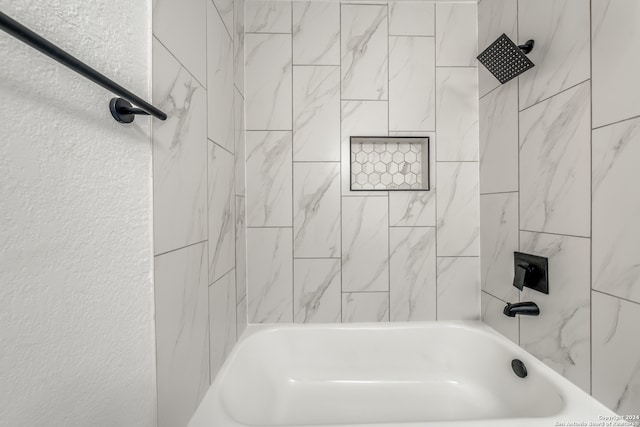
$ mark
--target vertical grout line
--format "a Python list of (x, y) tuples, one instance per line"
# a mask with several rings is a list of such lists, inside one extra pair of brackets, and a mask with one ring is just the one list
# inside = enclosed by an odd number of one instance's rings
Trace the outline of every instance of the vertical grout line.
[(390, 224), (390, 200), (391, 199), (387, 198), (387, 216), (388, 246), (387, 258), (388, 270), (388, 302), (389, 318), (389, 322), (392, 322), (391, 315), (391, 250), (390, 233), (391, 229)]
[[(232, 18), (230, 35), (231, 35), (231, 65), (232, 72), (231, 76), (233, 97), (232, 99), (233, 119), (233, 139), (234, 143), (233, 174), (233, 207), (234, 253), (234, 283), (235, 299), (234, 303), (235, 307), (235, 339), (237, 343), (239, 337), (238, 328), (238, 273), (238, 232), (237, 228), (238, 220), (238, 199), (237, 195), (236, 168), (238, 164), (237, 159), (239, 156), (239, 141), (236, 140), (237, 130), (240, 126), (240, 123), (236, 123), (236, 114), (237, 109), (236, 102), (235, 73), (236, 73), (235, 48), (235, 0), (232, 0)], [(220, 17), (225, 27), (224, 21), (220, 15)]]
[(590, 105), (590, 132), (589, 137), (590, 141), (589, 148), (590, 170), (589, 178), (590, 188), (590, 224), (589, 243), (590, 241), (589, 262), (590, 269), (589, 288), (590, 329), (589, 330), (590, 353), (589, 388), (589, 394), (593, 396), (593, 94), (593, 62), (592, 33), (593, 29), (592, 14), (592, 0), (589, 3), (589, 37), (590, 69), (589, 75), (590, 89), (589, 93)]
[[(245, 30), (246, 4), (245, 0), (241, 0), (241, 19), (242, 25), (241, 40), (238, 40), (239, 46), (242, 41), (241, 53), (242, 51), (241, 63), (242, 73), (241, 77), (242, 81), (243, 91), (237, 90), (242, 99), (241, 119), (242, 127), (242, 136), (241, 141), (243, 145), (243, 157), (242, 161), (243, 167), (243, 178), (244, 186), (243, 190), (244, 196), (244, 212), (243, 217), (245, 250), (243, 255), (245, 264), (244, 270), (245, 282), (245, 292), (244, 303), (245, 307), (244, 328), (249, 325), (249, 288), (248, 271), (249, 267), (248, 248), (248, 223), (247, 208), (248, 204), (247, 189), (247, 154), (246, 137), (247, 133), (246, 118), (247, 101), (246, 92), (246, 35)], [(234, 9), (234, 26), (235, 24), (235, 7)], [(234, 52), (234, 65), (235, 63), (235, 50)], [(235, 75), (234, 77), (234, 87), (235, 85)]]
[[(240, 255), (243, 260), (244, 268), (242, 273), (244, 277), (244, 296), (240, 301), (236, 301), (236, 334), (238, 339), (240, 336), (237, 325), (238, 319), (238, 310), (239, 302), (244, 301), (244, 307), (245, 315), (241, 320), (241, 324), (244, 331), (249, 323), (249, 313), (248, 304), (249, 300), (248, 281), (248, 239), (246, 212), (247, 207), (246, 150), (246, 113), (245, 115), (246, 101), (245, 96), (238, 88), (236, 82), (236, 72), (241, 70), (236, 70), (236, 65), (239, 65), (242, 71), (242, 83), (244, 92), (244, 69), (245, 65), (244, 48), (244, 41), (245, 37), (244, 28), (244, 1), (241, 8), (236, 8), (236, 0), (233, 0), (233, 20), (232, 24), (233, 42), (233, 80), (234, 96), (237, 91), (240, 101), (240, 120), (238, 128), (239, 142), (242, 146), (242, 150), (236, 149), (236, 156), (240, 150), (243, 156), (239, 159), (242, 169), (242, 178), (243, 185), (241, 198), (243, 207), (241, 221), (243, 238), (241, 244), (244, 244), (244, 250)], [(242, 62), (238, 63), (236, 56), (240, 51), (243, 55), (238, 59)], [(238, 33), (239, 27), (242, 27), (242, 31)], [(239, 273), (236, 265), (236, 275)], [(238, 285), (236, 282), (236, 289)]]
[[(205, 241), (207, 242), (206, 246), (207, 250), (206, 262), (207, 280), (207, 326), (206, 324), (209, 359), (207, 362), (209, 377), (209, 386), (212, 382), (211, 367), (211, 356), (212, 348), (210, 324), (211, 324), (211, 310), (209, 293), (211, 292), (209, 288), (211, 279), (210, 274), (210, 246), (209, 238), (210, 234), (209, 213), (209, 195), (210, 189), (209, 174), (209, 170), (211, 159), (209, 153), (209, 141), (208, 137), (210, 132), (209, 125), (209, 119), (208, 117), (210, 108), (209, 103), (208, 90), (210, 90), (208, 79), (209, 66), (208, 59), (209, 54), (207, 33), (210, 24), (208, 20), (209, 13), (208, 12), (210, 5), (207, 4), (205, 10), (205, 73), (204, 80), (206, 84), (205, 94), (206, 106), (205, 113), (206, 127), (207, 131), (206, 136), (206, 200), (206, 213), (207, 233)], [(216, 149), (215, 145), (211, 148)]]
[[(476, 151), (477, 157), (477, 175), (478, 201), (477, 205), (478, 223), (478, 268), (476, 271), (478, 282), (479, 298), (477, 302), (478, 318), (482, 323), (482, 232), (481, 198), (480, 163), (481, 156), (480, 151), (480, 84), (479, 69), (480, 65), (476, 59), (475, 63), (476, 67), (475, 78), (476, 76), (476, 94), (477, 110), (478, 127)], [(475, 9), (475, 44), (476, 48), (475, 53), (479, 53), (479, 6), (476, 2)]]
[[(517, 174), (518, 192), (517, 190), (518, 198), (518, 213), (517, 232), (518, 250), (522, 251), (521, 242), (521, 226), (520, 222), (521, 214), (520, 201), (521, 203), (520, 188), (520, 114), (521, 114), (519, 106), (520, 105), (519, 76), (518, 76), (516, 82), (515, 80), (517, 97), (516, 101), (517, 123)], [(520, 38), (519, 29), (519, 0), (516, 0), (516, 37), (519, 43)], [(519, 316), (517, 316), (518, 340), (518, 345), (521, 346), (521, 320)], [(518, 292), (518, 301), (521, 301), (521, 296)]]
[[(343, 234), (343, 193), (343, 164), (342, 153), (343, 149), (342, 120), (343, 120), (342, 113), (343, 109), (342, 96), (342, 4), (338, 2), (339, 14), (339, 20), (338, 24), (339, 34), (339, 47), (340, 61), (339, 70), (340, 74), (339, 79), (339, 97), (340, 109), (339, 140), (340, 148), (339, 152), (340, 164), (340, 227), (340, 323), (344, 323), (343, 304)], [(349, 145), (349, 150), (351, 149)]]
[(293, 52), (293, 13), (294, 1), (288, 0), (290, 5), (291, 40), (291, 101), (291, 193), (292, 197), (291, 214), (291, 231), (292, 235), (291, 238), (292, 250), (291, 254), (292, 260), (292, 283), (291, 281), (292, 291), (291, 297), (292, 305), (292, 314), (291, 323), (294, 323), (295, 313), (295, 301), (294, 297), (295, 293), (295, 262), (294, 258), (295, 244), (294, 211), (294, 158), (293, 160), (294, 152), (293, 144), (294, 132), (294, 116), (293, 109), (294, 87), (293, 83), (294, 79)]
[[(390, 14), (389, 3), (387, 3), (387, 137), (390, 133), (390, 98), (391, 100), (390, 91), (390, 81), (391, 77), (390, 70), (390, 62), (391, 58), (390, 53)], [(388, 321), (391, 322), (391, 255), (390, 232), (390, 194), (387, 190), (387, 227), (388, 241), (387, 250), (388, 288)]]
[(435, 313), (435, 320), (438, 321), (438, 238), (439, 218), (437, 198), (438, 189), (437, 174), (437, 122), (438, 89), (437, 84), (436, 50), (438, 41), (437, 38), (437, 4), (433, 4), (434, 10), (433, 16), (434, 30), (434, 45), (433, 56), (434, 78), (434, 96), (435, 100), (434, 105), (434, 124), (433, 159), (433, 164), (434, 168), (433, 175), (435, 195), (435, 199), (434, 203), (435, 211), (435, 246), (435, 293), (434, 297)]
[[(234, 276), (235, 304), (235, 312), (236, 332), (235, 337), (237, 342), (239, 337), (237, 325), (238, 319), (238, 263), (237, 251), (238, 241), (238, 234), (237, 225), (238, 211), (237, 207), (238, 201), (238, 197), (234, 194), (233, 196), (234, 212), (233, 222), (234, 236)], [(234, 154), (234, 193), (235, 193), (235, 164), (236, 166), (235, 158), (236, 154)], [(235, 141), (235, 129), (234, 131), (234, 143)], [(235, 126), (235, 116), (234, 118), (234, 128)], [(234, 113), (235, 111), (235, 102), (234, 104)], [(237, 152), (237, 146), (236, 149)]]

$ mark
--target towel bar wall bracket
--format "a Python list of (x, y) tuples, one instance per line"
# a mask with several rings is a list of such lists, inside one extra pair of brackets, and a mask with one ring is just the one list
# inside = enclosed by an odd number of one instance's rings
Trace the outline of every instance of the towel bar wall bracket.
[(130, 123), (134, 121), (135, 115), (149, 115), (149, 113), (143, 110), (138, 108), (134, 108), (131, 103), (122, 98), (113, 98), (110, 100), (109, 107), (110, 111), (114, 119), (120, 123)]
[(120, 123), (131, 123), (137, 115), (150, 115), (164, 121), (168, 116), (162, 111), (81, 61), (0, 11), (0, 29), (60, 63), (118, 96), (110, 100), (109, 107), (113, 118)]

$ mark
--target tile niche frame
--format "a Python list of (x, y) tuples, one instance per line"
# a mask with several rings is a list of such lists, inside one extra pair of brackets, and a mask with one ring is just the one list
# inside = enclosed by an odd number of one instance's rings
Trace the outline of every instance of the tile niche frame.
[[(350, 136), (349, 145), (349, 185), (350, 191), (357, 192), (363, 191), (367, 192), (374, 191), (386, 192), (391, 191), (430, 191), (430, 136), (355, 136)], [(354, 188), (354, 174), (353, 167), (354, 163), (358, 163), (354, 157), (354, 153), (353, 146), (359, 144), (365, 144), (367, 143), (374, 145), (393, 143), (399, 146), (406, 143), (420, 145), (420, 151), (417, 153), (413, 151), (420, 160), (421, 180), (417, 181), (421, 188), (400, 188), (393, 181), (389, 184), (382, 185), (393, 185), (397, 187), (377, 188)], [(379, 173), (384, 174), (384, 172), (375, 171), (375, 165), (374, 169), (371, 173)], [(380, 153), (374, 149), (373, 151)], [(393, 174), (397, 176), (397, 172)]]

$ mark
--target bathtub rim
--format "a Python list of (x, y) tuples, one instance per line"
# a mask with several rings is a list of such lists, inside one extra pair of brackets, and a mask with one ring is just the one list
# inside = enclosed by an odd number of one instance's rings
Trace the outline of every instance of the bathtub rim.
[[(580, 422), (599, 421), (598, 416), (618, 416), (594, 398), (537, 358), (483, 322), (475, 320), (463, 320), (459, 321), (431, 321), (379, 323), (375, 322), (349, 323), (279, 324), (249, 324), (228, 356), (206, 393), (187, 427), (202, 427), (210, 425), (205, 420), (216, 416), (217, 425), (227, 427), (260, 427), (253, 425), (241, 424), (231, 417), (221, 405), (219, 396), (221, 384), (235, 357), (252, 338), (288, 330), (384, 330), (407, 329), (457, 328), (481, 334), (498, 341), (528, 366), (534, 367), (538, 374), (543, 375), (556, 386), (564, 402), (564, 407), (560, 412), (550, 417), (520, 418), (431, 422), (387, 423), (376, 423), (374, 427), (429, 427), (441, 424), (448, 427), (487, 426), (511, 426), (515, 423), (520, 426), (539, 426), (544, 425), (552, 426), (559, 422)], [(308, 427), (372, 427), (372, 424), (314, 425)], [(287, 426), (291, 427), (307, 427), (307, 426)]]

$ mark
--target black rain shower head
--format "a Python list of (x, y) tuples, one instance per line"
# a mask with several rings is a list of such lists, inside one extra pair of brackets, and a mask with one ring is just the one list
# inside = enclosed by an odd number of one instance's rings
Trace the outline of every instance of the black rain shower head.
[(518, 46), (505, 34), (503, 34), (480, 54), (477, 58), (502, 84), (507, 82), (522, 73), (535, 66), (525, 55), (531, 51), (534, 45), (534, 40), (528, 40), (524, 45)]

